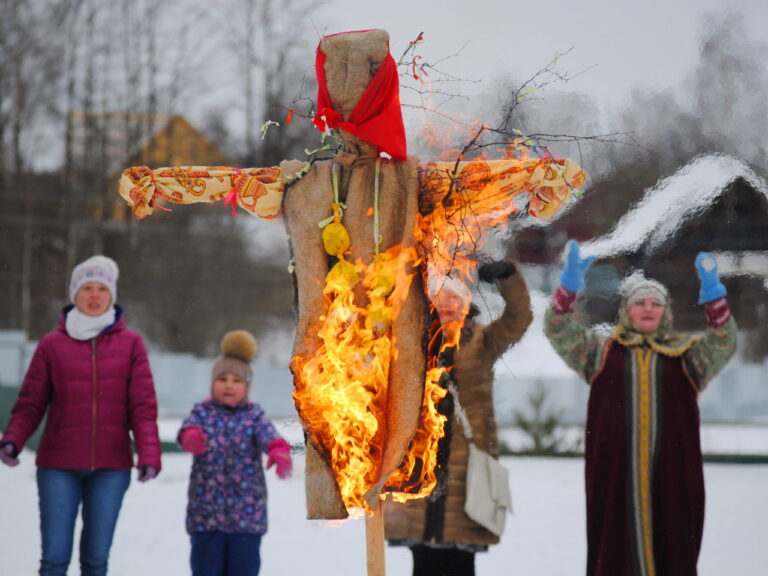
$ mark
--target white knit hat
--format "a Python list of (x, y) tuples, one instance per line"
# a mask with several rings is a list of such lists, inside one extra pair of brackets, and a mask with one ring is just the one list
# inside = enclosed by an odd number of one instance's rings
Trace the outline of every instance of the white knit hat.
[(74, 269), (71, 276), (69, 293), (71, 302), (74, 303), (77, 294), (80, 288), (85, 284), (89, 282), (98, 282), (107, 286), (110, 291), (113, 305), (117, 299), (117, 282), (119, 274), (119, 270), (115, 261), (108, 257), (101, 255), (97, 255), (91, 257), (77, 265)]
[(669, 304), (669, 294), (667, 288), (658, 281), (645, 277), (642, 271), (636, 271), (625, 278), (620, 287), (620, 292), (623, 296), (623, 300), (626, 306), (650, 297), (662, 304), (666, 306)]

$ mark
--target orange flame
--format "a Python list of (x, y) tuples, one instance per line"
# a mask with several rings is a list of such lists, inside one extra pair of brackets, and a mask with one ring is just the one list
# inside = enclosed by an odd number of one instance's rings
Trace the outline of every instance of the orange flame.
[[(558, 211), (569, 197), (571, 188), (583, 185), (585, 176), (575, 165), (561, 163), (550, 158), (526, 160), (507, 160), (492, 164), (476, 161), (451, 164), (423, 163), (420, 172), (420, 213), (419, 224), (427, 270), (427, 290), (432, 309), (439, 316), (440, 328), (433, 336), (428, 360), (424, 402), (420, 429), (414, 437), (402, 465), (390, 478), (387, 487), (396, 501), (430, 494), (436, 483), (437, 445), (444, 432), (445, 417), (438, 413), (437, 404), (446, 394), (442, 378), (454, 367), (441, 364), (441, 353), (452, 348), (458, 352), (462, 328), (471, 302), (477, 253), (487, 240), (489, 229), (506, 223), (508, 218), (519, 210), (514, 199), (524, 196), (529, 200), (529, 213), (540, 218), (546, 218)], [(397, 490), (412, 485), (407, 494)]]
[[(324, 291), (327, 306), (318, 335), (322, 344), (312, 358), (293, 357), (291, 370), (298, 375), (294, 396), (296, 405), (314, 444), (325, 453), (334, 473), (344, 505), (348, 508), (369, 508), (363, 497), (379, 479), (384, 430), (379, 423), (385, 421), (389, 368), (394, 352), (390, 328), (392, 320), (409, 289), (416, 260), (415, 247), (407, 251), (396, 246), (379, 255), (367, 266), (358, 261), (354, 265), (356, 277), (343, 274), (329, 274)], [(367, 296), (368, 304), (362, 307), (356, 301), (354, 288), (361, 286)]]
[[(434, 123), (426, 123), (420, 128), (417, 138), (429, 152), (430, 156), (434, 157), (441, 162), (448, 162), (457, 158), (463, 159), (463, 150), (465, 143), (470, 142), (482, 126), (480, 121), (465, 121), (460, 124)], [(484, 151), (474, 151), (472, 157), (485, 159), (488, 154)]]
[[(488, 229), (507, 223), (509, 216), (521, 210), (517, 200), (528, 199), (528, 212), (543, 219), (555, 213), (568, 198), (572, 187), (582, 185), (585, 177), (575, 164), (545, 158), (528, 160), (508, 159), (495, 162), (423, 163), (419, 170), (420, 185), (418, 234), (421, 240), (420, 251), (396, 246), (377, 256), (370, 265), (340, 261), (325, 280), (326, 314), (320, 319), (319, 348), (310, 358), (294, 356), (291, 370), (297, 375), (294, 400), (313, 444), (323, 452), (333, 471), (345, 507), (369, 509), (372, 505), (366, 497), (379, 497), (378, 488), (400, 501), (427, 496), (435, 489), (438, 446), (447, 418), (438, 411), (438, 404), (446, 395), (444, 376), (453, 367), (443, 365), (440, 354), (450, 348), (458, 349), (464, 320), (469, 309), (476, 265), (475, 255), (488, 238)], [(395, 351), (391, 325), (407, 295), (421, 254), (425, 257), (427, 295), (435, 315), (439, 318), (439, 329), (432, 330), (420, 424), (398, 469), (385, 478), (380, 468), (384, 448), (389, 372)]]

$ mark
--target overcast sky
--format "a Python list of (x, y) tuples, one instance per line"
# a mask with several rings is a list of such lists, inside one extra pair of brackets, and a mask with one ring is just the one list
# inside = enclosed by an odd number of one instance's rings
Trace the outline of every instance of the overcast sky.
[(428, 61), (460, 51), (460, 55), (445, 64), (446, 70), (465, 78), (480, 80), (479, 84), (466, 86), (467, 90), (480, 90), (498, 77), (512, 74), (517, 80), (529, 77), (547, 63), (555, 53), (574, 48), (559, 67), (572, 75), (583, 70), (587, 71), (569, 83), (568, 89), (592, 95), (604, 107), (618, 107), (635, 86), (653, 89), (673, 87), (683, 81), (698, 59), (699, 39), (705, 30), (708, 17), (716, 17), (728, 10), (744, 13), (749, 35), (755, 40), (768, 42), (768, 0), (548, 0), (537, 2), (523, 2), (516, 0), (476, 0), (456, 2), (447, 0), (388, 0), (381, 2), (354, 0), (330, 0), (311, 17), (319, 34), (371, 28), (384, 28), (390, 33), (392, 54), (397, 58), (410, 40), (423, 30), (425, 42), (418, 52)]

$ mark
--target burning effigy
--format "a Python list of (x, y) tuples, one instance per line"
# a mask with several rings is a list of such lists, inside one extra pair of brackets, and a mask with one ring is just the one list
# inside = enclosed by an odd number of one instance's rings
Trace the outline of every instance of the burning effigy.
[(340, 145), (333, 159), (317, 161), (284, 161), (278, 167), (256, 168), (210, 167), (128, 168), (121, 177), (120, 192), (138, 218), (149, 216), (162, 200), (180, 204), (222, 201), (262, 219), (284, 221), (291, 249), (298, 313), (291, 367), (294, 379), (294, 401), (307, 438), (306, 490), (308, 518), (343, 519), (351, 509), (373, 510), (385, 494), (397, 501), (426, 497), (434, 489), (437, 446), (446, 420), (437, 407), (445, 393), (440, 374), (451, 368), (438, 362), (440, 349), (458, 344), (461, 325), (469, 307), (477, 254), (491, 228), (505, 224), (511, 215), (523, 212), (535, 218), (550, 218), (586, 180), (582, 170), (571, 161), (550, 158), (425, 162), (408, 155), (400, 104), (397, 66), (389, 52), (389, 36), (383, 29), (328, 35), (318, 45), (316, 65), (319, 86), (314, 125), (334, 136)]

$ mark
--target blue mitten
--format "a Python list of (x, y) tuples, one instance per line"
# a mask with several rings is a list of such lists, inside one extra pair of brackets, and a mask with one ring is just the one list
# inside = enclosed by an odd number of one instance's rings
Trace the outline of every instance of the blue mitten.
[(579, 243), (574, 240), (569, 240), (566, 245), (566, 251), (565, 266), (560, 278), (560, 282), (563, 287), (571, 292), (577, 292), (584, 287), (584, 280), (586, 272), (590, 265), (595, 261), (596, 257), (581, 258)]
[(700, 288), (698, 304), (704, 304), (718, 299), (726, 295), (727, 291), (719, 279), (718, 272), (717, 263), (714, 255), (707, 252), (701, 252), (696, 256), (695, 264), (700, 283)]

